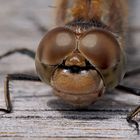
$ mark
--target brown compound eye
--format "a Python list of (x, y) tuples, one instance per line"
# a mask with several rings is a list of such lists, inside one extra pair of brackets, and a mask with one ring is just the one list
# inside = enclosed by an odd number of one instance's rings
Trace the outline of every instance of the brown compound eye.
[(38, 48), (37, 53), (38, 57), (42, 64), (43, 63), (49, 65), (55, 65), (60, 64), (67, 55), (73, 51), (76, 46), (76, 42), (74, 33), (70, 30), (65, 28), (59, 27), (52, 30), (46, 34), (40, 43), (39, 47)]
[(81, 38), (80, 42), (79, 47), (80, 52), (88, 59), (90, 63), (95, 65), (99, 68), (102, 69), (106, 69), (111, 67), (115, 65), (119, 59), (120, 48), (118, 42), (112, 34), (101, 30), (93, 30), (88, 32)]

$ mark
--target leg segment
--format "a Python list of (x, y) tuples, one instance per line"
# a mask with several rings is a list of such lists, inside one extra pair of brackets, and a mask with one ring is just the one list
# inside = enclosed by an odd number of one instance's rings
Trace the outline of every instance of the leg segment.
[(127, 92), (131, 94), (135, 94), (134, 95), (140, 96), (140, 89), (139, 88), (135, 88), (122, 85), (119, 85), (115, 88), (122, 91)]
[(56, 23), (57, 25), (61, 25), (61, 26), (65, 24), (66, 19), (66, 15), (68, 7), (68, 0), (60, 0), (56, 2), (57, 7), (55, 13), (56, 11)]
[(131, 112), (129, 113), (131, 114), (128, 114), (127, 118), (126, 118), (128, 123), (130, 124), (134, 124), (136, 127), (137, 133), (139, 134), (140, 133), (139, 129), (139, 125), (138, 122), (133, 119), (134, 117), (140, 113), (140, 107), (139, 105), (136, 109)]
[(38, 20), (33, 17), (29, 16), (28, 19), (31, 20), (31, 21), (35, 26), (38, 31), (42, 34), (46, 33), (48, 31), (47, 27), (41, 24)]
[(137, 69), (131, 70), (127, 72), (126, 73), (124, 77), (125, 78), (127, 78), (135, 75), (140, 74), (140, 68), (135, 68)]
[(41, 81), (38, 76), (34, 76), (25, 74), (8, 74), (5, 80), (4, 87), (4, 92), (6, 105), (6, 109), (0, 109), (0, 111), (5, 111), (3, 112), (10, 113), (12, 110), (12, 106), (10, 96), (9, 86), (9, 82), (13, 80), (22, 80), (31, 81), (35, 81), (40, 82)]
[[(134, 117), (140, 113), (140, 106), (139, 106), (131, 112), (129, 112), (131, 113), (127, 115), (127, 119), (126, 117), (128, 123), (130, 124), (134, 124), (136, 127), (137, 132), (139, 135), (139, 126), (138, 122), (134, 120)], [(129, 93), (132, 94), (139, 96), (140, 96), (140, 89), (136, 88), (129, 87), (122, 85), (120, 85), (116, 87), (116, 89), (124, 91)]]
[(20, 49), (16, 49), (9, 51), (2, 55), (0, 55), (0, 59), (1, 59), (10, 55), (15, 54), (13, 53), (18, 53), (26, 55), (32, 58), (33, 59), (35, 59), (35, 52), (31, 50), (24, 48), (18, 48)]

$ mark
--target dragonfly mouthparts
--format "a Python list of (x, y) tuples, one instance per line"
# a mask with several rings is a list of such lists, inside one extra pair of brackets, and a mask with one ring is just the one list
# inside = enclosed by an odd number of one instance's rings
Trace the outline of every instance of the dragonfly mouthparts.
[(87, 61), (85, 61), (85, 64), (87, 65), (83, 66), (73, 65), (69, 66), (65, 65), (65, 62), (64, 62), (58, 66), (58, 68), (67, 70), (71, 73), (77, 73), (77, 74), (83, 71), (88, 71), (92, 69), (93, 71), (95, 69), (94, 66), (93, 66)]

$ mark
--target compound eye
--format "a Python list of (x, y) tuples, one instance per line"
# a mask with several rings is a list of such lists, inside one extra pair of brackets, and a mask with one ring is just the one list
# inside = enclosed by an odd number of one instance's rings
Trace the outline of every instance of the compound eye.
[(42, 64), (43, 63), (49, 65), (55, 65), (59, 64), (64, 60), (67, 55), (73, 51), (76, 46), (76, 42), (74, 33), (70, 30), (65, 28), (60, 27), (52, 30), (46, 34), (40, 43), (39, 47), (38, 48), (37, 53), (38, 57)]
[(89, 62), (95, 65), (99, 68), (102, 69), (106, 69), (115, 65), (117, 62), (119, 58), (120, 48), (118, 42), (112, 34), (104, 31), (98, 30), (93, 30), (88, 32), (82, 37), (80, 41), (79, 48), (80, 52), (89, 60)]

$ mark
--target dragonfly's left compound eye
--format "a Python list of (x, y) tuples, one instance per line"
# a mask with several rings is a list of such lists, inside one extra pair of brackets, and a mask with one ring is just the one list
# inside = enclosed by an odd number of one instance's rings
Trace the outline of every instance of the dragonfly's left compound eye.
[(75, 36), (73, 32), (71, 30), (61, 27), (57, 28), (56, 28), (47, 33), (43, 39), (42, 40), (39, 46), (37, 53), (39, 59), (41, 63), (49, 65), (55, 65), (59, 64), (63, 61), (65, 57), (73, 51), (76, 46)]
[(120, 48), (118, 42), (112, 34), (101, 30), (92, 30), (88, 32), (81, 38), (80, 42), (79, 47), (80, 52), (93, 64), (97, 66), (98, 68), (102, 69), (106, 69), (110, 67), (112, 67), (118, 62), (120, 58), (119, 53), (120, 55)]

